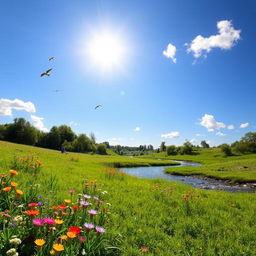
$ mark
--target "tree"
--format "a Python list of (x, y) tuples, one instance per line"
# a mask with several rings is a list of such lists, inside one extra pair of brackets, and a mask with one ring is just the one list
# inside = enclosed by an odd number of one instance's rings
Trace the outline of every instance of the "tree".
[(200, 143), (203, 148), (209, 148), (210, 147), (208, 143), (204, 140), (202, 141), (200, 142), (202, 143)]
[(66, 125), (62, 125), (58, 127), (57, 127), (59, 135), (60, 135), (60, 140), (61, 140), (60, 142), (61, 146), (64, 142), (65, 141), (70, 142), (74, 140), (76, 136), (74, 132), (72, 131), (71, 127), (70, 127)]
[(230, 145), (226, 144), (221, 144), (223, 145), (220, 145), (221, 150), (224, 154), (226, 156), (231, 156), (232, 154), (231, 148)]
[(99, 144), (96, 146), (97, 148), (96, 152), (101, 155), (106, 155), (107, 153), (107, 149), (106, 145), (102, 143), (103, 144)]
[(180, 149), (180, 154), (185, 154), (189, 155), (193, 153), (193, 145), (188, 141), (186, 141)]
[(110, 146), (109, 142), (105, 141), (107, 142), (103, 142), (103, 145), (104, 143), (109, 150)]
[(166, 151), (168, 156), (169, 155), (176, 155), (177, 154), (176, 147), (173, 145), (169, 145), (171, 146), (167, 146)]
[(96, 137), (94, 133), (92, 131), (89, 136), (91, 140), (95, 145), (96, 143)]
[(161, 142), (160, 146), (160, 150), (161, 152), (166, 151), (166, 147), (165, 142)]
[(73, 151), (78, 152), (86, 153), (87, 152), (91, 152), (95, 151), (95, 147), (93, 147), (94, 145), (90, 139), (85, 135), (87, 134), (81, 134), (73, 141), (72, 145)]
[(241, 142), (243, 142), (247, 144), (248, 146), (248, 151), (251, 153), (256, 153), (256, 132), (250, 132), (246, 133), (241, 139)]

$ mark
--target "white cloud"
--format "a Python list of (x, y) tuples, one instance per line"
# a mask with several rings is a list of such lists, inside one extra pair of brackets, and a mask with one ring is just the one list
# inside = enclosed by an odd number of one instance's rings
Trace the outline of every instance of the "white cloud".
[(197, 133), (196, 136), (199, 137), (204, 137), (205, 135)]
[(119, 142), (121, 142), (125, 139), (123, 138), (119, 138), (121, 137), (117, 138), (113, 137), (115, 138), (110, 138), (106, 141), (108, 141), (110, 145), (117, 145), (121, 143)]
[(176, 131), (177, 132), (171, 132), (166, 134), (162, 134), (161, 137), (164, 138), (168, 139), (180, 137), (180, 133)]
[(78, 123), (74, 121), (70, 121), (69, 124), (72, 126), (77, 126), (78, 124)]
[(249, 126), (249, 125), (248, 121), (247, 123), (242, 123), (240, 126), (240, 128), (245, 128)]
[(225, 136), (227, 135), (221, 132), (217, 132), (216, 135), (219, 136)]
[(191, 145), (192, 144), (194, 144), (198, 141), (194, 138), (190, 140)]
[(221, 122), (217, 122), (214, 117), (213, 115), (206, 114), (201, 118), (200, 125), (201, 125), (207, 128), (209, 132), (211, 132), (215, 130), (216, 129), (225, 128), (226, 126), (225, 124)]
[(176, 52), (176, 48), (173, 44), (169, 43), (166, 50), (163, 51), (163, 55), (167, 57), (168, 58), (172, 59), (172, 60), (175, 64), (177, 60), (175, 57)]
[(241, 30), (236, 30), (233, 26), (231, 21), (226, 20), (222, 20), (217, 23), (217, 26), (219, 33), (215, 35), (212, 35), (208, 37), (204, 37), (200, 35), (196, 36), (191, 43), (192, 44), (186, 44), (188, 47), (187, 51), (193, 53), (195, 58), (199, 58), (202, 54), (204, 52), (209, 53), (212, 49), (213, 48), (218, 48), (227, 50), (232, 48), (233, 47), (235, 42), (240, 39), (240, 36)]
[(0, 99), (0, 115), (5, 116), (12, 116), (12, 110), (23, 110), (29, 112), (34, 112), (36, 111), (35, 106), (32, 102), (25, 102), (21, 100), (17, 99), (12, 100), (6, 99)]
[(132, 130), (137, 131), (135, 132), (141, 131), (141, 127), (136, 127)]
[(33, 126), (40, 130), (41, 131), (46, 132), (50, 131), (44, 126), (43, 122), (44, 118), (33, 115), (30, 115), (31, 118), (33, 122), (32, 121)]
[(227, 129), (231, 130), (235, 129), (235, 126), (233, 125), (229, 125), (228, 124)]

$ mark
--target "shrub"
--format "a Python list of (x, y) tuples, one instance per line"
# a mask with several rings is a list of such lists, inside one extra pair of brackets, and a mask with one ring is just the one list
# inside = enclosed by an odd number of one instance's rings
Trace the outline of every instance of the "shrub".
[(222, 152), (223, 152), (225, 156), (231, 156), (232, 155), (231, 146), (227, 144), (222, 144), (220, 147)]

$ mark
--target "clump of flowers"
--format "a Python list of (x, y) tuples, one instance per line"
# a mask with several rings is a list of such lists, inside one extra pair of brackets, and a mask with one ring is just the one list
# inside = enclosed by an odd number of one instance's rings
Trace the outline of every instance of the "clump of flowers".
[(70, 255), (74, 256), (83, 255), (105, 255), (105, 250), (104, 245), (106, 242), (106, 231), (104, 224), (108, 218), (107, 209), (110, 204), (104, 201), (102, 197), (106, 193), (101, 193), (97, 186), (97, 181), (87, 182), (81, 194), (76, 194), (74, 190), (67, 191), (67, 197), (63, 201), (53, 205), (37, 195), (24, 192), (19, 188), (19, 184), (12, 179), (21, 173), (15, 170), (10, 170), (8, 175), (0, 175), (0, 222), (4, 224), (0, 228), (0, 232), (2, 232), (3, 242), (4, 246), (0, 247), (0, 255), (14, 256), (25, 255)]
[(32, 155), (27, 155), (29, 156), (15, 156), (12, 163), (12, 168), (21, 172), (28, 172), (32, 174), (36, 174), (39, 173), (42, 167), (42, 162), (38, 160), (36, 156)]

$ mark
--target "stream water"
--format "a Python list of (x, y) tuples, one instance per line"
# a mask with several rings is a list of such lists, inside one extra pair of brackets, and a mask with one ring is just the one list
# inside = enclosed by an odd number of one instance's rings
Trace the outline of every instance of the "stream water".
[(188, 176), (181, 176), (169, 174), (164, 173), (164, 169), (168, 167), (174, 168), (178, 168), (182, 166), (198, 166), (202, 165), (199, 163), (184, 161), (176, 161), (181, 163), (179, 165), (167, 166), (155, 166), (143, 167), (121, 168), (120, 170), (130, 175), (139, 177), (140, 178), (148, 178), (152, 179), (159, 178), (172, 181), (176, 181), (185, 183), (197, 188), (211, 190), (222, 190), (232, 192), (256, 192), (256, 189), (250, 187), (246, 185), (234, 185), (227, 183), (223, 181), (211, 179), (205, 179), (196, 177)]

